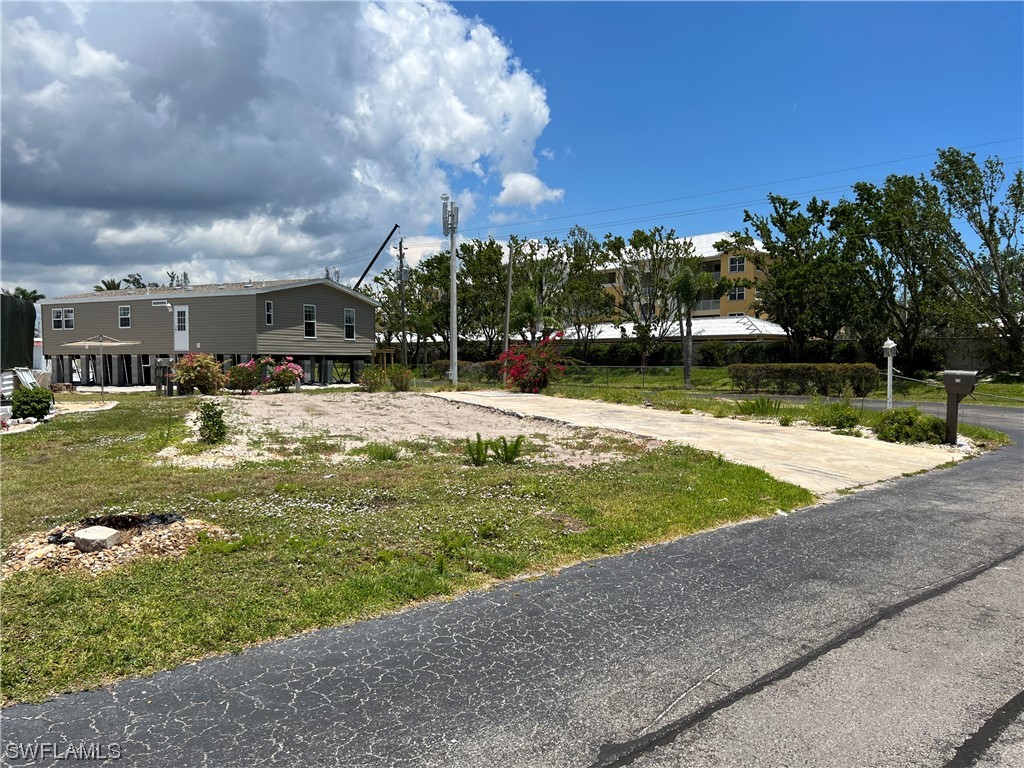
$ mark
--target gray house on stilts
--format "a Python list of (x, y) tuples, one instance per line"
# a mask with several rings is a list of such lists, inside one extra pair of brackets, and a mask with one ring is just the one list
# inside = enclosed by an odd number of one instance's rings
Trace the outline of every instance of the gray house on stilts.
[[(50, 360), (53, 383), (100, 383), (112, 385), (152, 385), (156, 357), (175, 358), (191, 352), (210, 354), (226, 366), (269, 355), (279, 359), (287, 355), (304, 368), (306, 382), (332, 383), (348, 377), (372, 357), (375, 343), (375, 300), (327, 278), (307, 280), (286, 280), (104, 291), (41, 300), (44, 356)], [(139, 341), (138, 345), (111, 349), (109, 354), (80, 354), (60, 345), (101, 335), (125, 341)]]

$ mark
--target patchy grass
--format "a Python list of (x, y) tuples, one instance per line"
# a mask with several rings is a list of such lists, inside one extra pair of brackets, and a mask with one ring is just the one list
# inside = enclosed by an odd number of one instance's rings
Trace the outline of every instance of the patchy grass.
[[(529, 464), (466, 466), (455, 441), (417, 441), (404, 444), (398, 459), (329, 465), (320, 444), (266, 463), (203, 470), (154, 465), (154, 453), (188, 436), (181, 419), (196, 404), (191, 399), (126, 396), (115, 410), (64, 416), (31, 432), (3, 436), (3, 494), (19, 503), (3, 505), (3, 541), (117, 508), (125, 512), (176, 512), (205, 519), (236, 532), (234, 541), (203, 540), (182, 560), (143, 560), (97, 576), (21, 571), (1, 584), (4, 657), (0, 683), (6, 701), (38, 701), (59, 692), (86, 688), (126, 676), (146, 674), (211, 654), (237, 651), (252, 643), (376, 615), (419, 601), (453, 594), (525, 572), (551, 568), (811, 503), (808, 491), (773, 479), (760, 470), (728, 463), (716, 455), (678, 446), (633, 451), (625, 460), (581, 468)], [(267, 434), (267, 441), (283, 446), (286, 441)]]
[[(1003, 376), (996, 376), (993, 381), (984, 381), (976, 386), (974, 393), (963, 402), (1006, 407), (1024, 407), (1024, 382)], [(940, 372), (934, 381), (936, 385), (931, 385), (894, 378), (893, 396), (895, 401), (945, 402), (946, 394), (942, 384)], [(869, 398), (874, 399), (886, 400), (885, 374), (883, 370), (880, 386), (870, 393)]]

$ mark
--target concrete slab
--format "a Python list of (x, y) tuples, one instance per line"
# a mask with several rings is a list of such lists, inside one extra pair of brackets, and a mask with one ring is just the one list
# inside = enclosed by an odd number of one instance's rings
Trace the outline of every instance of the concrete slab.
[(935, 467), (965, 456), (940, 446), (895, 444), (819, 431), (695, 414), (685, 414), (643, 407), (502, 391), (439, 392), (432, 396), (521, 415), (552, 419), (576, 426), (622, 431), (660, 440), (674, 442), (721, 454), (727, 460), (760, 468), (777, 478), (803, 487), (819, 495), (864, 485)]
[(116, 546), (121, 540), (120, 531), (104, 526), (95, 525), (78, 530), (74, 535), (76, 548), (83, 552), (94, 552)]

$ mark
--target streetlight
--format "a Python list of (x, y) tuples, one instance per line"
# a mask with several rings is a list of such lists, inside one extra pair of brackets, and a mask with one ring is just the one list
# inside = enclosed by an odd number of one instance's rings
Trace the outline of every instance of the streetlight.
[(891, 410), (893, 406), (893, 362), (896, 352), (896, 343), (888, 338), (883, 345), (883, 353), (887, 360), (887, 409)]
[(457, 288), (456, 235), (458, 223), (458, 208), (452, 201), (449, 205), (449, 196), (446, 192), (442, 197), (442, 216), (443, 234), (450, 237), (450, 370), (449, 374), (452, 382), (453, 388), (457, 390), (458, 378)]

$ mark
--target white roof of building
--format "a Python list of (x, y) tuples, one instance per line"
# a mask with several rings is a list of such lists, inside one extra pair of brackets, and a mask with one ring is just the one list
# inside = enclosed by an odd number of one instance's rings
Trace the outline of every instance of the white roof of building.
[[(714, 244), (722, 240), (733, 240), (733, 233), (729, 232), (718, 232), (699, 235), (679, 237), (680, 240), (687, 240), (691, 242), (693, 246), (695, 255), (704, 258), (710, 258), (720, 255), (721, 251), (715, 248)], [(755, 239), (754, 244), (755, 250), (763, 250), (763, 243)]]
[[(692, 334), (695, 339), (741, 339), (786, 338), (785, 329), (773, 322), (745, 315), (732, 317), (696, 317), (692, 319)], [(594, 339), (605, 341), (623, 338), (623, 331), (627, 340), (634, 338), (634, 323), (627, 322), (619, 326), (609, 323), (602, 324), (596, 327)], [(670, 323), (666, 335), (677, 338), (680, 336), (679, 323)], [(565, 339), (575, 338), (575, 330), (567, 329), (565, 333)]]

